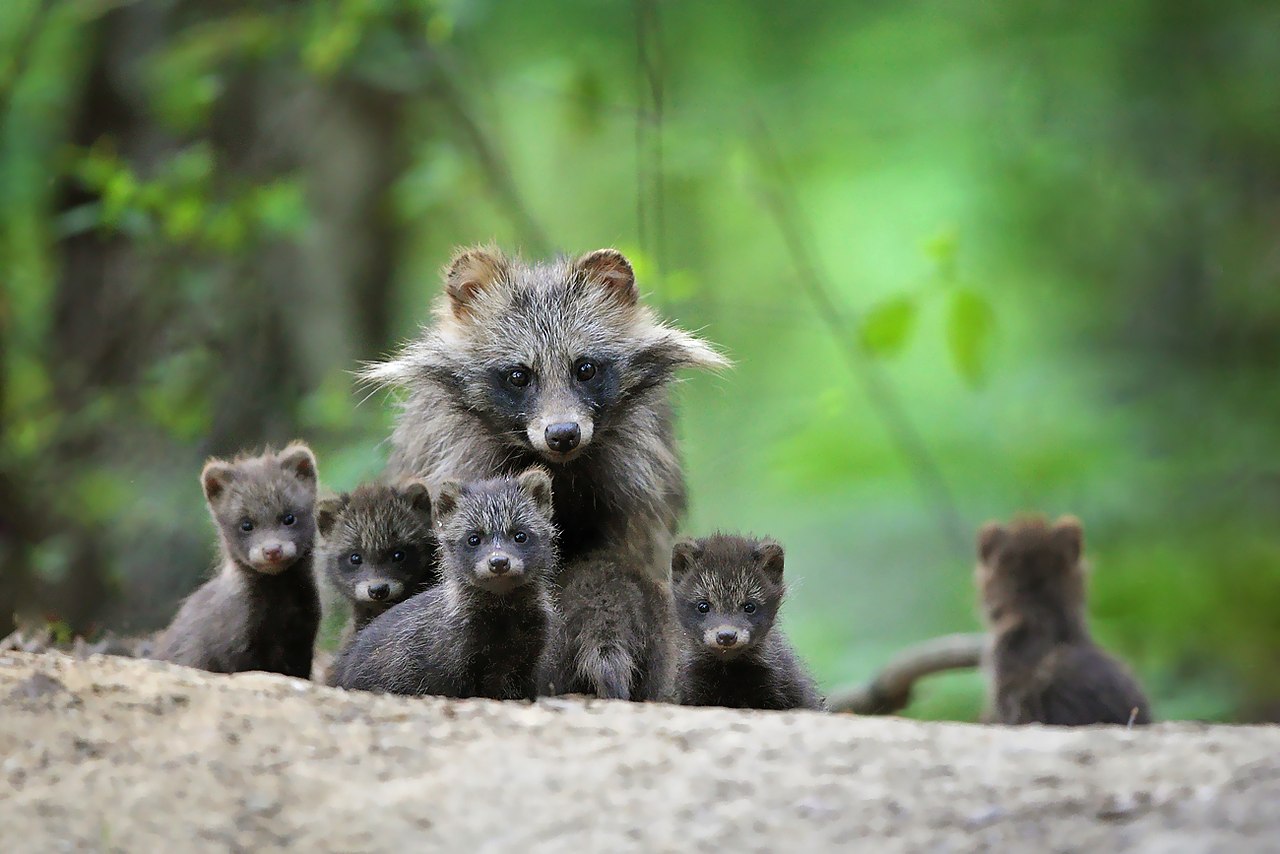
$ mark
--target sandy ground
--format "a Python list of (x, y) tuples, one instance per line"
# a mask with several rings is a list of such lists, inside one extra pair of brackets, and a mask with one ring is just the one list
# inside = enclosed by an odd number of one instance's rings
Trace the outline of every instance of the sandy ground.
[(1280, 727), (1161, 725), (1144, 731), (1011, 729), (800, 713), (753, 713), (554, 698), (533, 704), (395, 698), (343, 692), (283, 677), (255, 674), (217, 676), (151, 662), (100, 656), (79, 660), (53, 653), (0, 652), (0, 850), (7, 852), (78, 850), (133, 851), (411, 850), (416, 851), (820, 851), (1280, 851)]

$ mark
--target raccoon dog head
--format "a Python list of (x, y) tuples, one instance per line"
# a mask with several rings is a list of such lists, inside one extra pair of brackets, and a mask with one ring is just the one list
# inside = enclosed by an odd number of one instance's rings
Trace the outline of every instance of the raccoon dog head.
[(547, 578), (554, 571), (556, 559), (556, 530), (551, 520), (552, 497), (550, 476), (544, 469), (534, 467), (519, 475), (465, 484), (455, 481), (444, 481), (434, 503), (435, 520), (443, 567), (454, 579), (492, 593), (503, 594), (531, 582)]
[(509, 446), (533, 451), (551, 464), (564, 464), (588, 452), (600, 436), (669, 382), (679, 367), (720, 368), (729, 362), (700, 339), (661, 323), (639, 300), (633, 270), (627, 259), (615, 249), (601, 249), (576, 258), (529, 264), (489, 247), (459, 250), (444, 271), (445, 300), (436, 308), (436, 323), (393, 360), (372, 366), (363, 372), (364, 379), (391, 384), (433, 383), (448, 389), (459, 406), (476, 415), (493, 435)]
[(725, 659), (731, 659), (760, 644), (772, 629), (784, 595), (783, 574), (784, 553), (782, 547), (773, 541), (718, 534), (707, 538), (676, 542), (672, 556), (672, 588), (679, 621), (689, 639), (708, 652)]
[(238, 562), (264, 574), (278, 574), (311, 551), (315, 532), (314, 512), (318, 477), (315, 456), (305, 444), (294, 442), (277, 454), (268, 449), (261, 456), (209, 460), (201, 472), (201, 483), (208, 505), (229, 555)]
[(337, 590), (352, 602), (390, 606), (402, 601), (438, 579), (438, 571), (435, 566), (435, 538), (432, 528), (430, 499), (426, 483), (411, 479), (402, 485), (363, 484), (352, 492), (321, 502), (317, 511), (317, 522), (323, 542), (322, 566), (326, 575)]
[(1083, 534), (1081, 523), (1075, 517), (1065, 516), (1051, 525), (1042, 517), (1018, 518), (1007, 526), (992, 522), (982, 527), (978, 539), (978, 563), (975, 574), (986, 617), (993, 624), (1031, 609), (1041, 613), (1046, 610), (1074, 615), (1083, 609), (1085, 594), (1085, 570), (1082, 562)]

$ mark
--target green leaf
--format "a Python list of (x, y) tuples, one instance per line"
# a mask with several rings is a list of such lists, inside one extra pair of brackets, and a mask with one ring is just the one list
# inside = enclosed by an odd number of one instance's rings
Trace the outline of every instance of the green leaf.
[(885, 301), (873, 307), (867, 314), (863, 320), (860, 331), (862, 347), (870, 354), (881, 357), (891, 357), (900, 352), (905, 345), (914, 327), (919, 307), (911, 296), (900, 296)]
[(994, 312), (989, 302), (978, 293), (967, 289), (957, 289), (951, 294), (947, 324), (947, 342), (955, 367), (963, 379), (972, 387), (980, 387), (986, 379), (987, 364), (995, 321)]

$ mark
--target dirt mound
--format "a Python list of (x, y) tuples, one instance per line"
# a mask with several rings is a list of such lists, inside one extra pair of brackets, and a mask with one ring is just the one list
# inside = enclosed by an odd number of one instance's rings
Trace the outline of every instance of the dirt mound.
[(152, 662), (100, 656), (79, 660), (56, 654), (0, 653), (0, 842), (6, 850), (390, 850), (726, 850), (827, 850), (855, 845), (870, 850), (1278, 850), (1280, 841), (1280, 728), (1162, 725), (1143, 730), (1006, 729), (802, 713), (754, 713), (565, 699), (530, 704), (395, 698), (343, 692), (288, 678), (258, 674), (217, 676)]

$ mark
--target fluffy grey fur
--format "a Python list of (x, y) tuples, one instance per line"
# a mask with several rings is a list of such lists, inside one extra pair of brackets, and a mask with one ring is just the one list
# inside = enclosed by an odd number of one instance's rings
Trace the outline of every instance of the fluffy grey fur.
[[(648, 308), (640, 304), (630, 263), (616, 250), (599, 250), (578, 258), (530, 264), (488, 248), (459, 251), (445, 270), (445, 296), (435, 308), (435, 321), (395, 358), (364, 370), (365, 380), (402, 387), (408, 392), (393, 437), (392, 476), (422, 476), (435, 485), (447, 478), (480, 479), (542, 463), (551, 469), (564, 570), (562, 605), (566, 614), (576, 614), (560, 647), (567, 662), (576, 662), (589, 689), (614, 697), (617, 673), (602, 664), (617, 658), (597, 644), (607, 637), (623, 642), (635, 636), (625, 628), (638, 612), (622, 599), (599, 598), (595, 585), (576, 581), (594, 569), (665, 580), (673, 533), (686, 505), (685, 483), (673, 433), (668, 387), (679, 367), (722, 368), (728, 362), (705, 342), (660, 322)], [(666, 598), (665, 588), (635, 582), (636, 596)], [(625, 659), (636, 668), (650, 657), (642, 649), (627, 649)], [(573, 429), (568, 442), (555, 438), (560, 428)], [(658, 609), (655, 598), (639, 611)]]
[(304, 678), (310, 677), (313, 647), (320, 618), (320, 602), (313, 575), (312, 552), (315, 530), (314, 509), (318, 475), (315, 458), (305, 444), (293, 443), (277, 454), (268, 449), (261, 456), (209, 461), (202, 471), (201, 482), (211, 514), (220, 533), (222, 559), (220, 572), (189, 597), (157, 642), (155, 658), (215, 672), (268, 671)]
[(317, 517), (321, 540), (316, 559), (332, 587), (352, 605), (352, 617), (344, 635), (343, 646), (372, 619), (440, 580), (428, 487), (421, 481), (408, 481), (397, 486), (375, 483), (363, 484), (351, 492), (320, 502)]
[(683, 639), (677, 688), (682, 704), (765, 709), (822, 709), (824, 705), (813, 680), (775, 623), (785, 594), (783, 579), (784, 551), (777, 542), (718, 533), (705, 539), (677, 542), (672, 554), (672, 579), (675, 604)]
[(515, 478), (496, 479), (465, 485), (446, 480), (434, 502), (443, 581), (375, 618), (339, 657), (331, 676), (332, 684), (347, 688), (402, 694), (532, 700), (546, 682), (547, 654), (556, 619), (550, 588), (556, 560), (555, 530), (551, 523), (551, 481), (545, 470), (533, 469)]
[(565, 567), (560, 576), (560, 608), (565, 629), (557, 653), (552, 685), (557, 693), (592, 693), (603, 698), (642, 701), (669, 701), (673, 699), (677, 657), (675, 627), (667, 585), (637, 568), (589, 556)]

